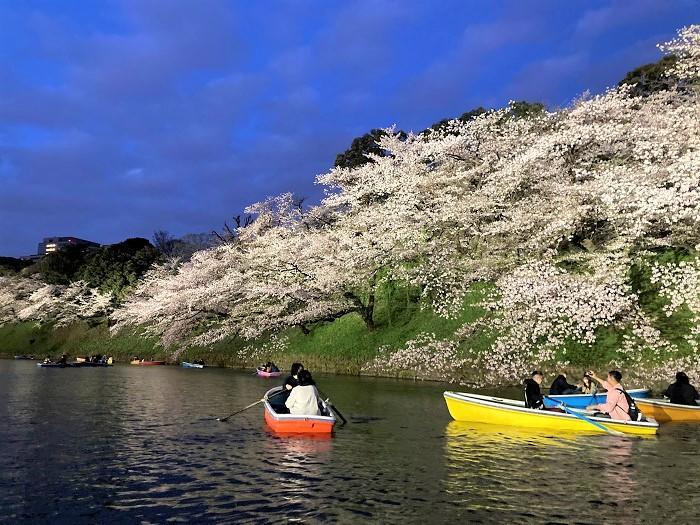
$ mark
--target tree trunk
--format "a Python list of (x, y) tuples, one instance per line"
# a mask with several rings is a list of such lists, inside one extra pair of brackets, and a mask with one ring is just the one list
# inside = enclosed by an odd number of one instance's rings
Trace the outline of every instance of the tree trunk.
[(375, 304), (375, 296), (373, 292), (369, 296), (367, 304), (364, 308), (362, 315), (364, 321), (369, 331), (373, 331), (375, 329), (375, 325), (373, 319), (374, 310)]
[(345, 297), (352, 300), (355, 305), (355, 309), (360, 315), (369, 331), (373, 331), (375, 328), (373, 318), (375, 303), (375, 297), (374, 292), (370, 293), (366, 306), (363, 302), (354, 292), (345, 292)]

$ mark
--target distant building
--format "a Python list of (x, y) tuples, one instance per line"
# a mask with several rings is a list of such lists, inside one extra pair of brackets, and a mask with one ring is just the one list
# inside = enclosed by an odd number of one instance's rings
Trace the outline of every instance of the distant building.
[(38, 256), (44, 256), (73, 246), (90, 247), (99, 247), (101, 244), (90, 241), (74, 237), (46, 237), (38, 246)]

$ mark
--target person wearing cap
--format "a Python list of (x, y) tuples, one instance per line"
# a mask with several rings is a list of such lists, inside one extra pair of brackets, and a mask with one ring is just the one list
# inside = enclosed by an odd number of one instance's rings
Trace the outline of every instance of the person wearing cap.
[(676, 381), (669, 386), (663, 394), (669, 398), (671, 404), (676, 404), (694, 406), (698, 405), (697, 401), (700, 397), (695, 387), (691, 385), (688, 377), (684, 372), (680, 371), (676, 373)]
[(540, 410), (544, 408), (544, 400), (540, 388), (540, 386), (543, 381), (544, 377), (542, 372), (536, 370), (531, 373), (531, 377), (525, 380), (523, 384), (524, 386), (524, 390), (525, 404), (526, 408), (536, 409)]

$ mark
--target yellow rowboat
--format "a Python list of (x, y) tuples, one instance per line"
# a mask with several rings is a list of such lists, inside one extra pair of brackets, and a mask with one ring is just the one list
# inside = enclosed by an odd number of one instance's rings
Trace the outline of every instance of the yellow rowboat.
[(670, 422), (700, 422), (700, 406), (696, 406), (672, 404), (667, 400), (646, 398), (647, 399), (635, 399), (635, 402), (646, 417), (652, 417), (661, 423)]
[[(548, 430), (563, 432), (577, 432), (602, 433), (606, 431), (586, 421), (570, 414), (556, 411), (525, 409), (523, 401), (487, 396), (446, 391), (444, 397), (449, 411), (454, 420)], [(640, 435), (653, 435), (657, 433), (658, 423), (653, 420), (642, 422), (612, 420), (608, 418), (594, 417), (587, 415), (588, 418), (611, 430), (627, 434)]]

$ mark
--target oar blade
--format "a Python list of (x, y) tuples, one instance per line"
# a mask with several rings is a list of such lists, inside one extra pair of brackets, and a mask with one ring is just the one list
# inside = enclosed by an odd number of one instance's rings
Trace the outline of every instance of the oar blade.
[(347, 424), (347, 420), (339, 410), (333, 405), (329, 403), (329, 406), (341, 420), (342, 424), (343, 425)]

